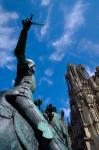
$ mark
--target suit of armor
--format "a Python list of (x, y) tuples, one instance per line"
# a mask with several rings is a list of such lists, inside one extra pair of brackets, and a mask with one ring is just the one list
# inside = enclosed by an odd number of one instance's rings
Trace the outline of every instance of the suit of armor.
[[(66, 146), (62, 141), (58, 134), (56, 134), (56, 130), (53, 127), (43, 115), (35, 105), (32, 99), (32, 94), (35, 90), (36, 85), (35, 82), (35, 75), (34, 77), (35, 69), (34, 71), (35, 64), (33, 61), (25, 58), (25, 51), (27, 35), (29, 29), (31, 24), (31, 20), (24, 20), (23, 23), (23, 28), (20, 35), (17, 45), (14, 51), (15, 56), (16, 56), (18, 61), (17, 68), (17, 76), (15, 80), (15, 85), (14, 89), (9, 91), (5, 92), (5, 94), (1, 94), (1, 100), (3, 99), (7, 100), (7, 107), (10, 108), (14, 108), (9, 111), (10, 112), (5, 113), (6, 111), (5, 105), (3, 101), (4, 106), (3, 108), (0, 104), (0, 113), (1, 117), (2, 115), (6, 117), (6, 113), (8, 118), (10, 116), (9, 115), (13, 118), (15, 123), (14, 126), (16, 130), (17, 135), (19, 139), (17, 143), (19, 142), (19, 147), (15, 147), (15, 143), (17, 140), (16, 138), (13, 143), (11, 148), (7, 149), (10, 150), (24, 150), (22, 149), (31, 150), (67, 150)], [(1, 141), (2, 143), (2, 137), (1, 139), (0, 137)], [(1, 149), (6, 150), (6, 148)], [(8, 127), (4, 128), (4, 129), (8, 129), (6, 128)], [(5, 130), (3, 131), (6, 132)], [(4, 147), (4, 142), (3, 145)], [(38, 145), (39, 142), (39, 147)]]
[[(20, 113), (28, 122), (35, 131), (36, 129), (36, 136), (39, 141), (40, 147), (40, 149), (48, 149), (49, 146), (49, 149), (54, 149), (54, 150), (58, 149), (58, 150), (60, 149), (54, 141), (54, 144), (52, 140), (54, 136), (53, 134), (50, 126), (49, 126), (47, 121), (39, 110), (35, 105), (33, 102), (32, 97), (32, 93), (33, 93), (35, 89), (35, 85), (34, 68), (35, 65), (34, 62), (29, 60), (25, 58), (25, 49), (27, 36), (28, 30), (27, 31), (23, 24), (23, 26), (23, 30), (22, 30), (16, 47), (14, 51), (14, 53), (18, 60), (17, 69), (17, 76), (15, 82), (15, 90), (14, 90), (16, 94), (16, 98), (13, 103), (14, 107), (16, 107), (16, 108)], [(26, 21), (29, 23), (30, 21), (31, 20)], [(51, 147), (50, 145), (51, 142)], [(46, 131), (45, 129), (46, 127)]]
[[(35, 88), (35, 80), (34, 73), (35, 73), (34, 69), (35, 63), (30, 61), (30, 60), (25, 59), (25, 47), (27, 35), (28, 30), (23, 29), (21, 32), (19, 40), (14, 52), (18, 60), (17, 71), (17, 76), (15, 82), (15, 87), (17, 92), (18, 90), (18, 94), (14, 103), (19, 111), (22, 115), (28, 122), (33, 128), (35, 131), (36, 129), (36, 136), (38, 140), (40, 145), (40, 149), (48, 150), (67, 150), (66, 145), (62, 144), (63, 142), (57, 138), (58, 136), (53, 129), (51, 125), (52, 124), (49, 124), (43, 115), (35, 105), (32, 99), (32, 92), (34, 92)], [(55, 134), (57, 135), (55, 138)]]

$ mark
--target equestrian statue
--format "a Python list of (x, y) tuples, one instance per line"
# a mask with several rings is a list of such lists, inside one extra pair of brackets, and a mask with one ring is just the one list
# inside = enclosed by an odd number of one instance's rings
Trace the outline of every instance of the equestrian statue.
[(56, 112), (55, 109), (52, 109), (52, 105), (49, 106), (45, 112), (46, 113), (42, 113), (39, 108), (35, 105), (32, 94), (34, 93), (36, 87), (35, 74), (35, 64), (33, 60), (29, 59), (27, 59), (25, 55), (26, 43), (28, 32), (32, 24), (38, 25), (42, 25), (43, 24), (38, 24), (34, 22), (32, 22), (32, 17), (34, 16), (31, 16), (31, 17), (22, 21), (22, 25), (23, 27), (20, 34), (14, 53), (17, 59), (17, 73), (14, 86), (12, 89), (3, 91), (0, 92), (0, 150), (70, 150), (70, 148), (67, 141), (67, 130), (66, 125), (62, 119), (58, 117)]

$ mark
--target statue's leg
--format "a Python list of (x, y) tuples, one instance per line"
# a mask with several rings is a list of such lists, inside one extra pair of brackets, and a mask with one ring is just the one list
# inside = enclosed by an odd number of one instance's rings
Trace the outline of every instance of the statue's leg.
[(12, 104), (19, 112), (29, 123), (32, 127), (37, 127), (37, 125), (41, 120), (41, 119), (37, 113), (36, 112), (33, 105), (32, 105), (30, 101), (32, 101), (26, 97), (22, 96), (17, 96), (13, 98), (15, 99), (11, 101), (13, 102), (11, 102)]
[(48, 150), (63, 150), (59, 147), (58, 142), (57, 144), (54, 140), (54, 138), (50, 143), (48, 147)]
[[(15, 129), (15, 130), (17, 134), (18, 139), (20, 139), (21, 143), (23, 143), (22, 147), (23, 146), (26, 147), (27, 150), (31, 150), (31, 149), (30, 148), (33, 148), (32, 149), (33, 150), (36, 149), (34, 150), (38, 150), (38, 141), (31, 127), (28, 122), (31, 122), (27, 120), (30, 120), (26, 118), (26, 117), (30, 118), (27, 116), (30, 115), (30, 111), (29, 113), (25, 111), (28, 111), (26, 110), (24, 111), (22, 110), (29, 106), (28, 101), (27, 103), (25, 99), (25, 103), (23, 103), (24, 98), (23, 100), (22, 97), (19, 96), (15, 97), (17, 96), (13, 96), (7, 95), (9, 96), (6, 96), (7, 101), (10, 102), (11, 105), (15, 108), (16, 108), (14, 113), (13, 114), (14, 121), (13, 121)], [(28, 113), (28, 115), (27, 115), (24, 113)], [(26, 149), (24, 148), (23, 148), (24, 150)], [(29, 149), (28, 146), (29, 147), (30, 147)]]
[[(12, 104), (18, 111), (28, 122), (31, 126), (35, 132), (36, 138), (37, 138), (40, 145), (40, 148), (38, 149), (43, 150), (61, 150), (61, 149), (58, 144), (53, 138), (44, 138), (44, 136), (43, 136), (45, 131), (46, 131), (45, 135), (48, 131), (49, 130), (45, 129), (44, 133), (43, 130), (39, 130), (38, 128), (38, 125), (41, 121), (41, 127), (42, 125), (42, 120), (40, 116), (38, 115), (36, 110), (35, 105), (34, 105), (30, 102), (33, 101), (27, 98), (28, 97), (21, 96), (17, 96), (12, 98), (14, 99), (11, 102)], [(49, 123), (45, 123), (46, 125)], [(48, 128), (47, 125), (46, 127)], [(50, 130), (49, 131), (50, 133)]]

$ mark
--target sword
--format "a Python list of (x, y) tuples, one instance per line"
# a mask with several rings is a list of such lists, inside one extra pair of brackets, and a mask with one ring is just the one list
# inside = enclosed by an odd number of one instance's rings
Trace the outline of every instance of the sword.
[[(33, 25), (43, 25), (45, 24), (38, 23), (33, 21), (32, 24)], [(32, 14), (31, 13), (31, 15), (30, 18), (31, 22), (34, 15)]]

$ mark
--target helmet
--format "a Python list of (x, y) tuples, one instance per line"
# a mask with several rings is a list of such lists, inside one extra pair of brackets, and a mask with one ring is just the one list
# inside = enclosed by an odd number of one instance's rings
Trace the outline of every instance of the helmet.
[(31, 66), (35, 66), (35, 62), (31, 59), (26, 59), (26, 61), (29, 65), (29, 66), (33, 67)]
[(31, 59), (26, 59), (27, 64), (28, 62), (28, 66), (31, 70), (31, 67), (35, 73), (35, 62)]

